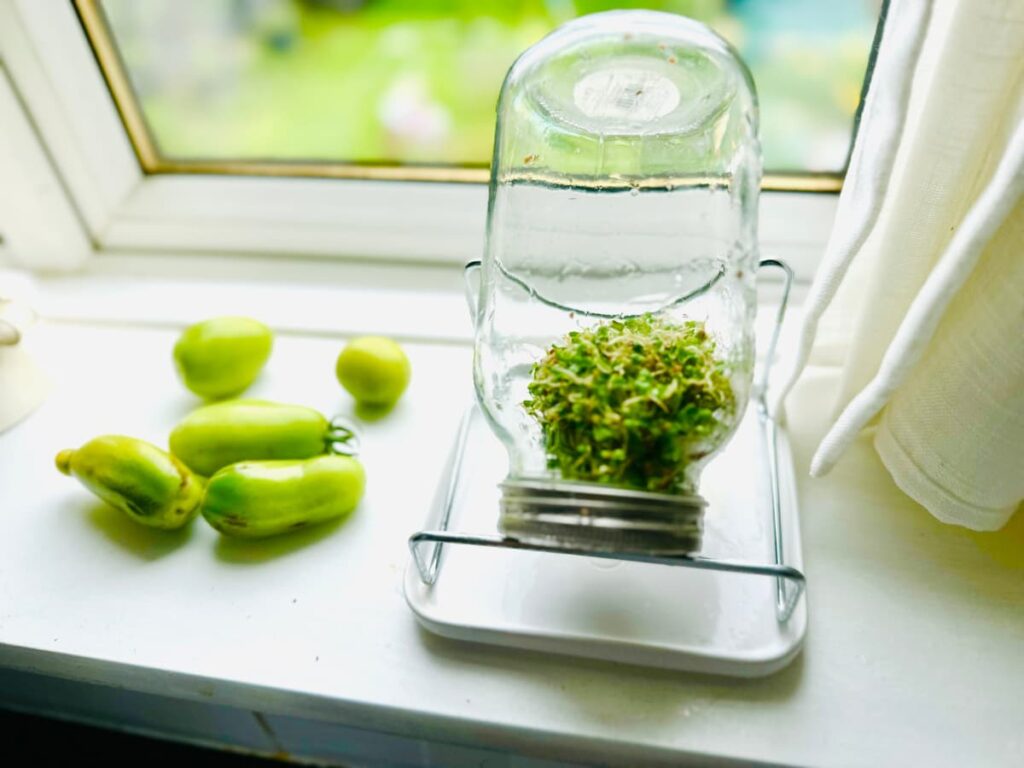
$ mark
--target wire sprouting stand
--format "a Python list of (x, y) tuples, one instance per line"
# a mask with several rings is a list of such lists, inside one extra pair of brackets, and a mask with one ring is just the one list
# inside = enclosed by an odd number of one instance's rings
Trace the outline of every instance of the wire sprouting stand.
[(449, 530), (470, 424), (470, 411), (461, 420), (454, 450), (454, 460), (449, 476), (438, 529), (415, 532), (409, 539), (409, 547), (422, 582), (429, 586), (435, 584), (442, 570), (442, 552), (446, 545), (468, 546), (537, 552), (733, 573), (772, 578), (776, 581), (776, 617), (780, 623), (788, 622), (804, 592), (806, 579), (801, 571), (785, 563), (785, 546), (777, 439), (778, 425), (768, 407), (768, 384), (793, 279), (791, 268), (779, 259), (765, 259), (760, 262), (760, 268), (776, 268), (784, 273), (784, 288), (763, 365), (753, 387), (751, 397), (757, 413), (768, 470), (772, 544), (772, 562), (768, 563), (718, 559), (696, 555), (652, 555), (594, 551), (570, 547), (532, 544), (496, 535), (469, 534)]

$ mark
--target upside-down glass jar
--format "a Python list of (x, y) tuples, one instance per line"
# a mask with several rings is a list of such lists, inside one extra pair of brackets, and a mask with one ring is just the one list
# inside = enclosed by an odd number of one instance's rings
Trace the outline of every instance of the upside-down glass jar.
[(478, 399), (490, 424), (509, 452), (509, 474), (503, 484), (499, 528), (507, 536), (535, 543), (592, 550), (689, 553), (699, 550), (705, 503), (699, 495), (700, 468), (729, 439), (743, 415), (752, 379), (758, 194), (761, 172), (757, 102), (750, 74), (734, 50), (706, 26), (678, 15), (639, 11), (598, 13), (568, 23), (528, 50), (512, 65), (499, 98), (489, 201), (487, 239), (477, 299), (474, 374)]

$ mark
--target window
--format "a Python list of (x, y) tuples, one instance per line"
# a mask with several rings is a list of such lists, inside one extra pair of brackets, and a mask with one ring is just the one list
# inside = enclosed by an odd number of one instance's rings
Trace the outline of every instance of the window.
[[(39, 172), (65, 201), (59, 215), (73, 233), (47, 251), (79, 256), (38, 260), (40, 264), (65, 267), (93, 252), (266, 254), (457, 263), (480, 257), (488, 190), (487, 180), (495, 98), (504, 72), (516, 54), (568, 17), (621, 5), (679, 11), (708, 21), (741, 50), (759, 83), (766, 162), (760, 229), (762, 252), (789, 260), (800, 277), (809, 280), (830, 231), (837, 195), (790, 193), (839, 190), (880, 0), (526, 0), (519, 4), (463, 0), (11, 0), (0, 0), (0, 70), (37, 146)], [(12, 195), (20, 195), (16, 173), (5, 176)]]
[(878, 10), (878, 0), (615, 0), (528, 0), (518, 3), (472, 0), (77, 0), (78, 10), (146, 172), (207, 172), (461, 181), (486, 181), (494, 123), (494, 103), (504, 74), (517, 54), (556, 26), (574, 16), (615, 7), (640, 7), (686, 14), (706, 22), (735, 44), (752, 68), (760, 93), (767, 188), (835, 190), (841, 180)]

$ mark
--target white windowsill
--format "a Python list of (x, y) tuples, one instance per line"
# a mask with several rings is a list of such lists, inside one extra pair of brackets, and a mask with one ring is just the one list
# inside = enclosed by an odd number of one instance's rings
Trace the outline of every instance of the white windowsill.
[[(0, 437), (0, 506), (5, 534), (0, 540), (0, 666), (259, 712), (315, 720), (487, 748), (569, 759), (677, 765), (717, 758), (791, 764), (1012, 764), (1024, 749), (1019, 730), (1020, 643), (1024, 637), (1019, 571), (1001, 565), (993, 540), (938, 524), (896, 490), (864, 438), (827, 480), (806, 478), (808, 458), (830, 412), (834, 374), (815, 370), (799, 385), (789, 427), (797, 464), (811, 628), (806, 650), (791, 667), (765, 680), (734, 681), (622, 667), (445, 642), (420, 632), (400, 595), (406, 536), (421, 524), (461, 411), (471, 396), (469, 330), (459, 268), (259, 259), (106, 256), (95, 259), (83, 276), (38, 278), (35, 304), (45, 319), (31, 343), (56, 384), (51, 397), (34, 416)], [(334, 531), (248, 553), (220, 542), (200, 521), (188, 536), (169, 541), (130, 527), (52, 469), (53, 453), (102, 432), (122, 431), (161, 443), (171, 425), (197, 403), (175, 381), (168, 353), (178, 329), (191, 319), (236, 311), (266, 319), (280, 331), (271, 365), (250, 394), (307, 403), (326, 412), (349, 412), (351, 404), (333, 380), (333, 360), (345, 335), (381, 331), (407, 340), (415, 381), (402, 405), (388, 419), (364, 425), (364, 456), (370, 480), (367, 498), (355, 516)]]

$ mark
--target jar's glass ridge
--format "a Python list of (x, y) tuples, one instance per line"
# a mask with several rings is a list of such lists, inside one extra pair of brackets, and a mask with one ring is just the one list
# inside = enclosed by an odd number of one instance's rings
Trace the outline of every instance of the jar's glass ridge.
[(742, 417), (749, 396), (754, 356), (755, 267), (757, 262), (757, 201), (761, 174), (757, 98), (750, 74), (734, 50), (706, 26), (677, 15), (640, 11), (616, 11), (579, 18), (557, 30), (522, 55), (509, 71), (499, 98), (485, 247), (476, 312), (474, 375), (478, 399), (491, 425), (509, 451), (511, 478), (563, 478), (537, 412), (526, 408), (539, 366), (572, 332), (596, 339), (604, 326), (633, 328), (639, 318), (649, 326), (706, 333), (719, 372), (725, 378), (733, 406), (715, 410), (715, 429), (687, 442), (672, 487), (646, 487), (661, 492), (696, 492), (701, 467), (728, 439)]

